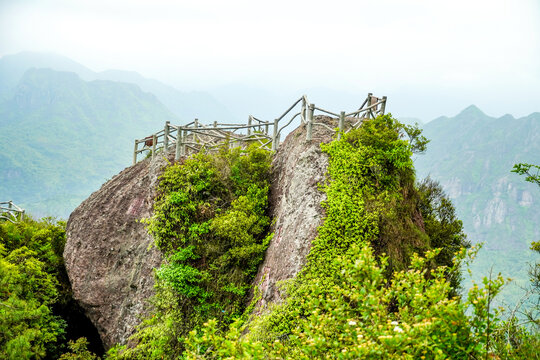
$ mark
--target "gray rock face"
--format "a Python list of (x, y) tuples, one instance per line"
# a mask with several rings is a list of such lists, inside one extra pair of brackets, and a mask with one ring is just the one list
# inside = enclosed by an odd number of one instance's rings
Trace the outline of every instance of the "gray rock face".
[(84, 309), (88, 317), (96, 327), (106, 349), (117, 343), (125, 344), (139, 322), (139, 318), (145, 311), (145, 302), (153, 293), (153, 268), (159, 266), (161, 259), (159, 251), (155, 248), (148, 248), (154, 242), (139, 219), (151, 216), (155, 187), (165, 161), (158, 158), (154, 161), (146, 160), (126, 169), (106, 183), (86, 200), (71, 214), (67, 224), (67, 241), (64, 252), (66, 267), (72, 286), (74, 297)]
[[(318, 183), (324, 182), (328, 164), (328, 157), (320, 151), (320, 143), (332, 141), (333, 132), (321, 126), (314, 126), (313, 131), (313, 139), (309, 144), (306, 140), (306, 134), (305, 127), (301, 126), (288, 135), (286, 139), (277, 152), (273, 161), (270, 197), (271, 214), (274, 220), (271, 230), (274, 236), (266, 252), (264, 262), (260, 267), (254, 283), (261, 293), (261, 299), (257, 305), (256, 311), (261, 312), (269, 302), (276, 302), (281, 300), (277, 282), (294, 277), (304, 265), (311, 246), (311, 241), (317, 236), (317, 229), (322, 222), (324, 214), (320, 204), (325, 200), (325, 195), (318, 190)], [(316, 120), (327, 122), (332, 127), (336, 126), (334, 122), (330, 124), (330, 118), (320, 116)]]

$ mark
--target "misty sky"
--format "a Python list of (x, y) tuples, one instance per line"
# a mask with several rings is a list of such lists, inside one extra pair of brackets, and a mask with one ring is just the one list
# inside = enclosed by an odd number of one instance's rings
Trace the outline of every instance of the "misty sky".
[(123, 0), (0, 0), (0, 56), (27, 50), (52, 52), (67, 56), (96, 71), (111, 69), (132, 70), (173, 85), (183, 90), (212, 90), (233, 83), (274, 93), (299, 95), (310, 90), (320, 94), (347, 99), (355, 96), (364, 97), (368, 91), (389, 97), (391, 111), (399, 116), (412, 116), (428, 120), (440, 115), (454, 115), (473, 102), (490, 115), (500, 116), (508, 112), (520, 117), (540, 109), (540, 0), (452, 0), (295, 1), (291, 0), (256, 1), (232, 0), (223, 1)]

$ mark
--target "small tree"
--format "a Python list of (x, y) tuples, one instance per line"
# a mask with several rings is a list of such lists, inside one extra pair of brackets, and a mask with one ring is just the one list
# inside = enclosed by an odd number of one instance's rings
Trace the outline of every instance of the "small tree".
[(520, 175), (527, 175), (525, 179), (527, 181), (535, 184), (539, 186), (540, 186), (540, 166), (531, 164), (523, 163), (519, 163), (514, 165), (512, 172), (516, 173)]

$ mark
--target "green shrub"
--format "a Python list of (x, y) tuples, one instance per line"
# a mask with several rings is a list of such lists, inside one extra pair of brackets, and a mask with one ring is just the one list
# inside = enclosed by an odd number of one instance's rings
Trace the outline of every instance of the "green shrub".
[(63, 264), (62, 255), (65, 238), (64, 222), (56, 223), (49, 218), (39, 222), (28, 218), (24, 221), (13, 224), (9, 222), (0, 222), (0, 359), (23, 359), (53, 357), (59, 356), (63, 344), (66, 322), (52, 313), (53, 306), (67, 302), (70, 296), (69, 285)]
[(135, 358), (155, 358), (179, 356), (182, 352), (184, 339), (191, 330), (201, 326), (209, 318), (217, 318), (223, 327), (242, 314), (253, 278), (271, 237), (268, 233), (270, 219), (267, 214), (270, 164), (271, 153), (252, 146), (246, 150), (234, 149), (223, 149), (217, 154), (200, 153), (166, 168), (161, 178), (152, 218), (148, 220), (148, 228), (156, 240), (156, 244), (166, 257), (166, 261), (156, 272), (156, 294), (153, 300), (154, 311), (151, 317), (144, 320), (134, 338), (140, 344), (133, 349), (117, 348), (110, 352), (110, 357)]
[[(260, 333), (252, 331), (243, 336), (244, 328), (240, 322), (234, 323), (228, 331), (222, 332), (215, 321), (208, 321), (203, 328), (191, 332), (187, 343), (186, 359), (252, 359), (256, 358), (281, 359), (476, 359), (486, 354), (485, 326), (488, 318), (485, 306), (488, 299), (486, 292), (489, 288), (495, 295), (503, 282), (500, 278), (486, 284), (486, 288), (471, 292), (471, 303), (450, 296), (451, 286), (445, 275), (446, 270), (443, 266), (432, 270), (430, 264), (440, 251), (428, 251), (424, 258), (413, 256), (408, 269), (393, 273), (389, 281), (386, 276), (387, 257), (377, 258), (368, 244), (361, 245), (353, 244), (346, 253), (329, 260), (340, 270), (324, 278), (312, 279), (311, 285), (304, 287), (293, 295), (301, 307), (310, 311), (288, 309), (294, 313), (294, 325), (285, 336), (269, 338), (260, 337)], [(256, 327), (272, 318), (267, 314), (250, 325)], [(288, 307), (285, 303), (274, 308), (272, 312), (279, 312)], [(465, 311), (470, 304), (474, 313), (469, 317)], [(466, 256), (463, 250), (457, 260)]]

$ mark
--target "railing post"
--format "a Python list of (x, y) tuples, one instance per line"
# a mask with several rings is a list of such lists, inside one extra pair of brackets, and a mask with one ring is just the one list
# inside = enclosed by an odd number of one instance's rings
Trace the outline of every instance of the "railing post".
[(181, 155), (181, 148), (183, 140), (182, 137), (182, 131), (180, 127), (178, 125), (177, 128), (177, 136), (175, 152), (175, 160), (177, 161), (180, 159)]
[(370, 109), (370, 113), (373, 119), (375, 119), (376, 116), (378, 111), (378, 105), (375, 104), (377, 104), (379, 100), (377, 97), (371, 97), (371, 102), (370, 106), (376, 105), (374, 108)]
[(156, 134), (153, 134), (152, 137), (152, 159), (154, 159), (156, 150), (157, 137)]
[(313, 118), (315, 105), (314, 104), (310, 104), (307, 113), (307, 125), (306, 123), (307, 129), (307, 141), (311, 141), (312, 140), (312, 136)]
[(265, 135), (268, 135), (269, 129), (269, 125), (267, 122), (265, 125)]
[(164, 145), (165, 153), (168, 149), (168, 145), (169, 131), (169, 127), (170, 121), (166, 121), (164, 129)]
[(217, 121), (214, 121), (213, 126), (215, 128), (217, 128)]
[(344, 129), (345, 113), (344, 111), (341, 111), (338, 124), (338, 135), (337, 139), (340, 140), (341, 138), (342, 133)]
[(387, 96), (383, 96), (382, 99), (383, 101), (381, 105), (381, 115), (384, 115), (385, 114), (385, 110), (386, 104)]
[[(272, 151), (277, 151), (279, 145), (278, 130), (279, 120), (275, 118), (273, 130), (272, 145)], [(268, 129), (268, 124), (266, 126)]]
[(138, 141), (139, 140), (135, 139), (134, 146), (133, 160), (133, 164), (134, 166), (137, 162), (137, 157), (138, 145)]
[(186, 156), (187, 155), (186, 150), (186, 144), (185, 144), (187, 140), (187, 134), (188, 134), (187, 130), (183, 130), (182, 142), (181, 147), (181, 154), (182, 156)]
[(251, 114), (248, 118), (248, 122), (247, 135), (249, 136), (251, 135), (251, 131), (252, 119)]
[(301, 122), (307, 122), (307, 114), (306, 101), (304, 97), (302, 100), (301, 117)]

